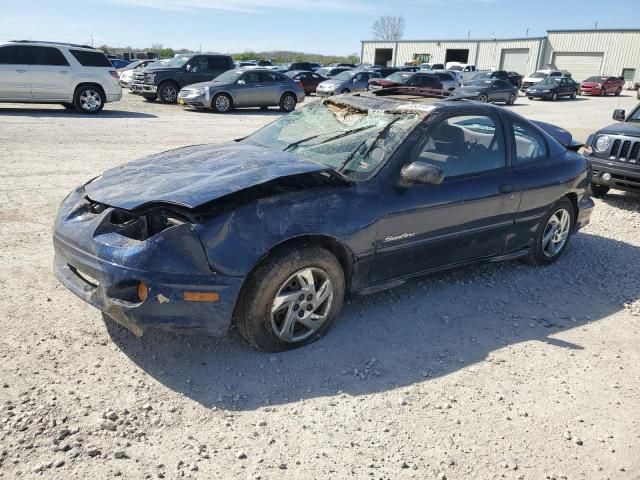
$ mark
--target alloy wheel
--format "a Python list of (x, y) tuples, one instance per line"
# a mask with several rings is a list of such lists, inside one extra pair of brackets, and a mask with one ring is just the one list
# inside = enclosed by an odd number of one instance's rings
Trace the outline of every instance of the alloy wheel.
[(215, 98), (215, 109), (219, 112), (225, 112), (229, 110), (230, 108), (230, 103), (229, 98), (225, 95), (220, 95)]
[(169, 103), (171, 103), (175, 101), (178, 93), (176, 88), (171, 85), (170, 85), (163, 87), (162, 96), (163, 100)]
[(295, 107), (295, 99), (290, 95), (286, 95), (283, 100), (283, 106), (286, 111), (292, 111)]
[(571, 221), (571, 217), (569, 213), (566, 209), (562, 208), (556, 211), (549, 219), (541, 239), (543, 253), (547, 258), (551, 258), (557, 255), (561, 250), (565, 244), (569, 235)]
[(102, 99), (98, 91), (89, 89), (85, 89), (81, 94), (79, 98), (80, 104), (83, 110), (90, 112), (98, 110), (102, 104)]
[(271, 324), (273, 332), (280, 340), (287, 342), (298, 342), (306, 339), (319, 330), (327, 319), (333, 302), (334, 290), (332, 282), (328, 274), (320, 268), (310, 267), (300, 270), (289, 277), (281, 286), (272, 303), (271, 312)]

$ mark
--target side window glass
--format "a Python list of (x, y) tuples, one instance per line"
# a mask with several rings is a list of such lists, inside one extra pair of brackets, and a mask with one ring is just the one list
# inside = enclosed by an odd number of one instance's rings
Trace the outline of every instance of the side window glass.
[(253, 73), (248, 73), (242, 78), (244, 79), (246, 83), (250, 84), (260, 83), (260, 77), (258, 73), (252, 72)]
[(228, 59), (225, 57), (210, 57), (208, 61), (208, 66), (209, 70), (214, 71), (225, 71), (229, 69), (230, 65)]
[(27, 51), (25, 46), (15, 46), (11, 45), (9, 46), (5, 46), (0, 48), (0, 64), (8, 64), (27, 65), (29, 62)]
[(547, 157), (547, 148), (545, 140), (541, 134), (529, 126), (515, 120), (512, 125), (515, 141), (515, 147), (516, 153), (515, 164), (521, 164), (541, 160)]
[(419, 155), (418, 160), (438, 166), (443, 170), (445, 177), (453, 177), (483, 172), (506, 167), (506, 153), (502, 131), (499, 124), (492, 117), (481, 115), (467, 115), (451, 117), (442, 120), (431, 126)]
[(366, 81), (367, 77), (367, 74), (363, 73), (358, 73), (355, 78), (356, 82), (362, 82)]
[(193, 73), (200, 73), (208, 66), (206, 58), (202, 57), (197, 57), (193, 59), (192, 59), (190, 63), (191, 67), (190, 72)]
[(57, 48), (49, 47), (39, 47), (35, 46), (30, 48), (31, 54), (31, 59), (30, 63), (33, 65), (60, 66), (68, 66), (69, 64), (64, 56)]

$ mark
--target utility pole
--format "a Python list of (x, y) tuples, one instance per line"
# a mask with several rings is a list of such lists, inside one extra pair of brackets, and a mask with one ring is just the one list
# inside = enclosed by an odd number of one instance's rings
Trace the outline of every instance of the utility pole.
[(526, 38), (528, 38), (529, 32), (529, 26), (526, 30)]
[(594, 28), (596, 31), (598, 27), (598, 23), (596, 20)]

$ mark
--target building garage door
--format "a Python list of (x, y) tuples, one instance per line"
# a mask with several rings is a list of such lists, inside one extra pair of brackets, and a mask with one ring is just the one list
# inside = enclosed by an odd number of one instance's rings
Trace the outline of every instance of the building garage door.
[(503, 70), (516, 72), (526, 76), (530, 74), (529, 69), (529, 48), (519, 48), (517, 49), (503, 49), (501, 54), (500, 69)]
[(569, 71), (575, 81), (580, 82), (593, 75), (598, 75), (602, 74), (601, 68), (602, 68), (603, 53), (573, 53), (556, 52), (553, 56), (553, 63), (557, 69)]

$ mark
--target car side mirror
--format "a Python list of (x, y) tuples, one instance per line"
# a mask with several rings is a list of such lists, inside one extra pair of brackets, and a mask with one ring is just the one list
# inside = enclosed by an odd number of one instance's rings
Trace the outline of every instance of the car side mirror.
[(617, 121), (624, 121), (625, 119), (625, 113), (626, 113), (624, 109), (615, 109), (613, 113), (612, 118)]
[(192, 65), (188, 64), (186, 67), (186, 71), (189, 72), (192, 70)]
[(245, 85), (246, 83), (246, 81), (241, 79), (237, 81), (237, 84), (240, 85)]
[(444, 179), (444, 173), (440, 167), (420, 161), (416, 161), (404, 166), (401, 171), (400, 176), (402, 186), (409, 187), (414, 185), (427, 184), (438, 185), (442, 183)]

